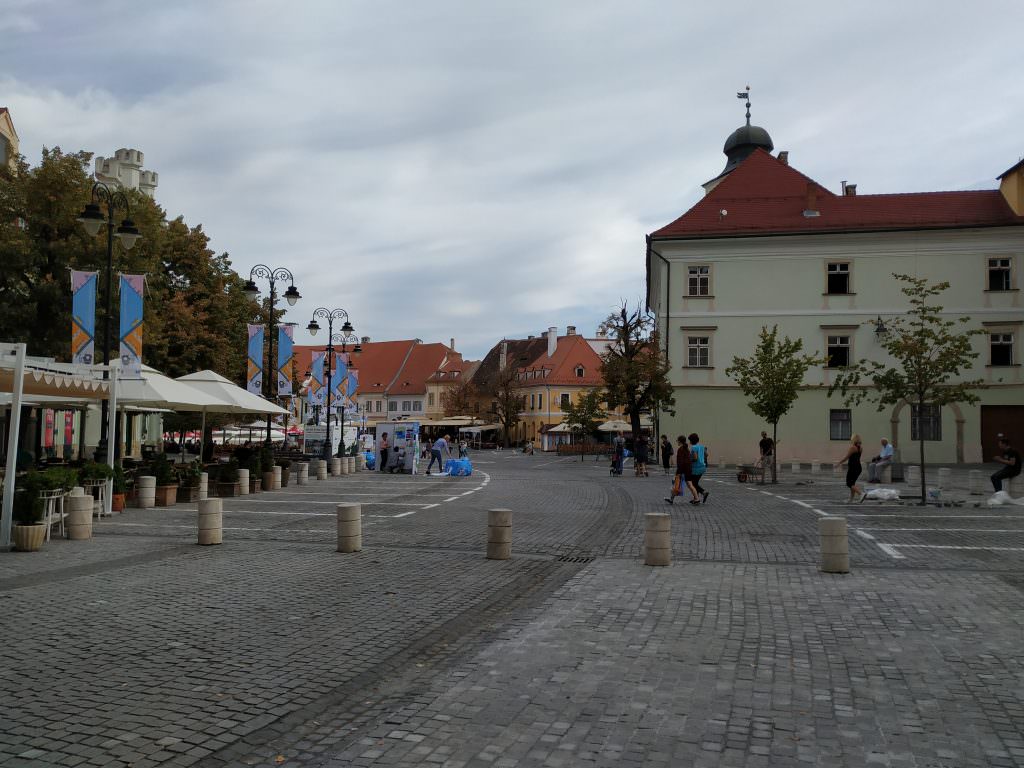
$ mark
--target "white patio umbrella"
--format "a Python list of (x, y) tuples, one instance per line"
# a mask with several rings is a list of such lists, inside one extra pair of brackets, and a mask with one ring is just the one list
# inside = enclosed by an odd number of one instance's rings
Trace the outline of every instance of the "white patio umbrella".
[[(231, 407), (221, 408), (208, 408), (212, 412), (251, 413), (273, 415), (289, 415), (290, 411), (250, 392), (209, 369), (178, 377), (177, 380), (228, 403)], [(202, 429), (205, 433), (205, 410), (204, 408)]]
[(632, 430), (632, 425), (628, 422), (617, 420), (610, 420), (598, 426), (598, 430), (604, 432), (610, 432), (621, 431), (626, 432)]
[(165, 376), (149, 366), (143, 366), (141, 379), (118, 378), (118, 402), (123, 405), (149, 405), (179, 411), (209, 411), (231, 410), (231, 404), (224, 399), (172, 378)]

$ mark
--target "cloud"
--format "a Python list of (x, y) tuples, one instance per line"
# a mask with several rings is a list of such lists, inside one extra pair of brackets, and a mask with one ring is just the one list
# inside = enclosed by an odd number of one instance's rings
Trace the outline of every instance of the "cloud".
[(466, 353), (480, 356), (499, 338), (571, 324), (589, 332), (622, 299), (643, 299), (644, 234), (674, 219), (700, 198), (700, 184), (722, 170), (721, 142), (744, 118), (734, 92), (751, 82), (754, 122), (769, 128), (778, 149), (790, 150), (793, 165), (835, 190), (842, 179), (858, 182), (863, 193), (970, 187), (1012, 165), (1021, 151), (1014, 128), (1022, 118), (1012, 74), (1021, 12), (1016, 4), (996, 2), (986, 15), (952, 2), (931, 3), (929, 12), (877, 2), (838, 7), (784, 1), (769, 17), (753, 2), (722, 8), (652, 2), (614, 3), (329, 2), (283, 5), (267, 2), (143, 4), (106, 0), (88, 5), (17, 2), (2, 22), (16, 31), (0, 54), (0, 88), (31, 162), (44, 144), (108, 155), (121, 146), (140, 148), (161, 179), (157, 197), (170, 213), (204, 225), (218, 250), (227, 250), (241, 273), (256, 263), (291, 267), (304, 298), (288, 315), (303, 327), (314, 306), (346, 307), (360, 333), (377, 338), (457, 339)]

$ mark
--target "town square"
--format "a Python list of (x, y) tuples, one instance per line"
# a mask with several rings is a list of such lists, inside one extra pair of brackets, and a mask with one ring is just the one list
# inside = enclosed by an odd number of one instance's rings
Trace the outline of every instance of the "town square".
[(602, 4), (202, 3), (164, 5), (9, 1), (0, 18), (8, 44), (0, 54), (0, 613), (0, 767), (438, 766), (449, 768), (888, 766), (892, 768), (1024, 767), (1024, 394), (1020, 273), (1024, 266), (1024, 170), (1012, 73), (1022, 12), (1015, 4), (815, 8), (786, 0), (780, 8)]

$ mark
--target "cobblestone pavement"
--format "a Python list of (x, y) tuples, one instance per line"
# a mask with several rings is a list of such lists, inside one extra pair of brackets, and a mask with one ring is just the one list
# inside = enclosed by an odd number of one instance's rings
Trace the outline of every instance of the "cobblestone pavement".
[[(664, 504), (669, 477), (609, 477), (604, 463), (500, 452), (477, 455), (472, 478), (385, 476), (367, 473), (224, 501), (225, 545), (195, 547), (195, 505), (125, 513), (96, 523), (91, 542), (51, 541), (41, 553), (0, 555), (0, 604), (4, 617), (0, 765), (81, 766), (511, 766), (685, 765), (708, 766), (1024, 766), (1024, 507), (987, 507), (964, 492), (946, 507), (888, 503), (847, 504), (842, 479), (829, 473), (784, 473), (778, 486), (739, 485), (727, 471), (709, 472), (707, 505)], [(824, 514), (848, 516), (853, 573), (841, 577), (817, 572), (817, 519)], [(641, 564), (644, 512), (671, 514), (674, 565), (651, 569)], [(351, 556), (334, 552), (334, 502), (360, 501), (364, 512), (364, 551)], [(483, 560), (487, 508), (514, 509), (513, 560)]]

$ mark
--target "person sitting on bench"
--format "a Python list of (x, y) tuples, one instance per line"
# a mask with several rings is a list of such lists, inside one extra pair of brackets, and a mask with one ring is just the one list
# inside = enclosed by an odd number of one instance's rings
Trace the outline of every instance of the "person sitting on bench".
[(874, 456), (868, 466), (868, 482), (873, 483), (881, 483), (881, 471), (891, 464), (895, 450), (886, 438), (881, 438), (881, 447), (880, 455)]

